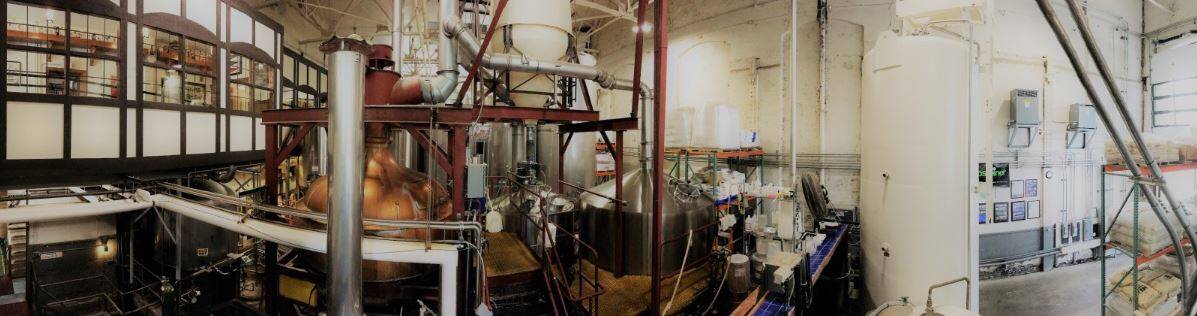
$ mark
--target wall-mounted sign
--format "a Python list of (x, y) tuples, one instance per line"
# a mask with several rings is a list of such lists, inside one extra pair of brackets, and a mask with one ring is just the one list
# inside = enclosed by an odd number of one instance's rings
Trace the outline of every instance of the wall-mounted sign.
[(1011, 221), (1021, 221), (1027, 219), (1027, 206), (1026, 202), (1020, 201), (1015, 202), (1011, 202)]
[(986, 203), (980, 203), (978, 208), (979, 218), (979, 224), (986, 224), (987, 222), (987, 214)]
[(1040, 201), (1027, 201), (1027, 219), (1035, 219), (1040, 217), (1041, 211), (1041, 206)]
[[(990, 175), (993, 179), (995, 186), (1008, 186), (1010, 182), (1009, 165), (1008, 163), (995, 163), (993, 173)], [(984, 183), (986, 180), (987, 165), (985, 163), (981, 163), (978, 170), (979, 181)]]
[(57, 252), (51, 252), (39, 253), (39, 259), (42, 260), (50, 260), (60, 258), (63, 256), (63, 252), (59, 251), (55, 251)]
[(1003, 202), (998, 203), (994, 203), (994, 209), (993, 222), (996, 223), (1005, 222), (1009, 221), (1010, 213), (1009, 207), (1009, 203)]
[(1018, 199), (1023, 198), (1024, 194), (1024, 190), (1025, 188), (1023, 180), (1015, 180), (1010, 182), (1010, 199)]
[(1029, 198), (1037, 198), (1038, 196), (1039, 184), (1037, 179), (1026, 179), (1025, 184), (1024, 197)]

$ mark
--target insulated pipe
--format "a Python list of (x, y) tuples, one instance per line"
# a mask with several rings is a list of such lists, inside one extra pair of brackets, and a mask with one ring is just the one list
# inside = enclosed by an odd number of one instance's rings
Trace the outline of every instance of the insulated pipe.
[[(1184, 232), (1186, 237), (1191, 241), (1197, 241), (1197, 237), (1192, 230), (1184, 214), (1185, 210), (1184, 206), (1178, 202), (1167, 186), (1161, 170), (1134, 123), (1131, 114), (1128, 109), (1124, 97), (1118, 89), (1117, 83), (1109, 70), (1108, 65), (1093, 37), (1089, 24), (1088, 16), (1076, 0), (1067, 0), (1068, 6), (1072, 16), (1077, 25), (1082, 38), (1108, 90), (1112, 97), (1123, 122), (1140, 151), (1157, 186), (1162, 192)], [(1141, 172), (1135, 160), (1124, 160), (1133, 176), (1137, 178), (1141, 177)], [(1145, 184), (1139, 183), (1153, 208), (1159, 208), (1160, 204), (1156, 197), (1149, 193)], [(1190, 297), (1186, 297), (1186, 312), (1190, 309), (1196, 296), (1190, 291)], [(1129, 154), (1124, 148), (1120, 148), (1124, 153)], [(1190, 280), (1184, 279), (1191, 284)]]
[[(1084, 67), (1075, 49), (1069, 39), (1067, 32), (1056, 15), (1054, 9), (1048, 0), (1036, 0), (1039, 8), (1066, 54), (1090, 100), (1096, 104), (1095, 108), (1103, 124), (1108, 131), (1128, 167), (1136, 184), (1140, 191), (1145, 197), (1168, 234), (1175, 249), (1183, 249), (1180, 239), (1175, 231), (1166, 219), (1162, 207), (1150, 191), (1148, 186), (1137, 179), (1142, 176), (1137, 163), (1124, 142), (1120, 131), (1116, 129), (1111, 119), (1111, 115), (1101, 100), (1089, 78), (1085, 73)], [(1182, 281), (1182, 297), (1186, 297), (1185, 307), (1185, 314), (1189, 316), (1192, 306), (1187, 299), (1190, 292), (1187, 265), (1183, 251), (1177, 251), (1179, 270)], [(1077, 20), (1082, 29), (1087, 27), (1083, 20)], [(1129, 129), (1134, 133), (1135, 129), (1132, 125)], [(1115, 98), (1119, 98), (1119, 93), (1114, 93)], [(1102, 59), (1095, 62), (1102, 63)]]
[[(448, 99), (458, 85), (457, 56), (455, 47), (451, 38), (452, 34), (446, 31), (442, 31), (438, 38), (438, 67), (437, 76), (421, 82), (421, 88), (423, 99), (426, 103), (441, 103)], [(439, 17), (441, 24), (448, 25), (457, 25), (458, 1), (452, 0), (440, 0)]]
[[(0, 223), (37, 222), (106, 215), (148, 209), (155, 206), (190, 218), (228, 230), (296, 248), (327, 254), (326, 233), (247, 218), (244, 215), (166, 195), (151, 195), (143, 190), (133, 199), (88, 203), (53, 204), (10, 208), (0, 212)], [(360, 256), (367, 260), (408, 263), (436, 264), (441, 266), (440, 315), (455, 315), (457, 284), (456, 276), (458, 248), (450, 244), (433, 243), (431, 248), (426, 251), (424, 242), (401, 241), (369, 237), (362, 241)]]
[(404, 25), (403, 12), (404, 0), (392, 0), (392, 14), (391, 37), (392, 46), (391, 59), (395, 62), (394, 71), (402, 76), (402, 67), (405, 55), (404, 50), (405, 50), (402, 32), (402, 29)]
[(790, 169), (791, 183), (796, 186), (797, 184), (797, 171), (796, 164), (798, 148), (797, 125), (799, 103), (797, 99), (798, 83), (798, 39), (798, 0), (792, 0), (791, 4), (790, 25), (790, 76), (789, 80), (791, 120), (790, 124), (791, 152), (791, 162)]
[[(482, 60), (482, 65), (487, 68), (497, 70), (557, 75), (595, 81), (605, 88), (610, 89), (633, 90), (633, 83), (628, 80), (615, 78), (612, 74), (596, 67), (566, 62), (532, 60), (520, 55), (495, 53), (484, 53)], [(466, 25), (454, 20), (445, 22), (445, 32), (451, 35), (467, 54), (476, 55), (481, 51), (481, 43), (469, 31)], [(642, 87), (641, 95), (651, 95), (651, 90)]]
[[(165, 195), (155, 195), (148, 198), (154, 204), (166, 210), (228, 230), (296, 248), (322, 253), (330, 253), (336, 248), (328, 248), (325, 233), (272, 223), (250, 218), (242, 219), (243, 215)], [(438, 243), (432, 243), (429, 249), (423, 242), (401, 241), (369, 238), (359, 239), (360, 250), (355, 257), (367, 260), (393, 262), (431, 264), (440, 265), (440, 308), (439, 315), (455, 315), (456, 310), (458, 250), (456, 246)], [(330, 301), (337, 302), (338, 289), (330, 285)], [(337, 312), (335, 305), (330, 305), (329, 313)], [(357, 287), (360, 292), (360, 283)]]
[(49, 221), (72, 218), (99, 216), (146, 209), (154, 205), (150, 202), (142, 202), (126, 199), (109, 201), (88, 203), (51, 204), (18, 207), (5, 209), (0, 213), (0, 223), (15, 223)]
[(329, 175), (329, 216), (327, 246), (329, 250), (327, 283), (329, 290), (329, 315), (362, 315), (362, 216), (366, 162), (365, 151), (364, 96), (361, 92), (363, 88), (365, 75), (364, 55), (369, 51), (369, 45), (363, 41), (350, 38), (334, 38), (322, 44), (320, 48), (328, 56), (330, 81), (329, 100), (329, 136), (331, 169)]

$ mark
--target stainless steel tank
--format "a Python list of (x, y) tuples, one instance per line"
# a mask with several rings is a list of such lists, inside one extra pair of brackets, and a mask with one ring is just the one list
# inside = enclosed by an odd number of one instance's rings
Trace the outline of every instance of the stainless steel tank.
[(489, 123), (490, 133), (486, 148), (486, 152), (487, 172), (489, 176), (496, 177), (504, 177), (510, 172), (514, 172), (515, 164), (519, 159), (513, 158), (513, 150), (515, 145), (512, 124), (504, 123)]
[[(585, 221), (583, 239), (599, 252), (599, 267), (609, 271), (613, 270), (616, 251), (615, 228), (616, 216), (622, 216), (625, 226), (622, 234), (625, 248), (623, 265), (625, 273), (637, 275), (651, 275), (652, 200), (645, 200), (641, 197), (651, 193), (652, 184), (643, 169), (638, 168), (623, 175), (624, 200), (628, 202), (619, 215), (615, 211), (615, 201), (584, 192), (579, 199)], [(686, 250), (686, 233), (713, 220), (713, 201), (704, 196), (683, 199), (671, 194), (667, 187), (663, 203), (662, 241), (681, 235), (681, 239), (663, 247), (661, 265), (662, 271), (667, 274), (679, 269)], [(710, 245), (713, 237), (708, 230), (694, 231), (687, 265), (710, 253)], [(615, 197), (615, 179), (594, 187), (589, 190), (610, 197)]]
[[(562, 135), (558, 134), (558, 125), (540, 125), (537, 131), (537, 152), (538, 162), (544, 167), (545, 183), (554, 188), (562, 178), (558, 173), (557, 162), (564, 160), (565, 181), (583, 187), (589, 187), (595, 185), (596, 155), (595, 141), (596, 133), (575, 133), (564, 155), (561, 155), (559, 147)], [(576, 190), (566, 188), (565, 192), (571, 192)]]

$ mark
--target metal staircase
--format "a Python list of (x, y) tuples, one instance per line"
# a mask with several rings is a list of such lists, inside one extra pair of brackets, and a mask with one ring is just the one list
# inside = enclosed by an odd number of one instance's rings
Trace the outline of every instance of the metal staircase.
[(23, 278), (26, 274), (28, 258), (27, 246), (28, 242), (28, 223), (11, 223), (6, 226), (7, 234), (8, 253), (7, 260), (10, 275), (15, 278)]

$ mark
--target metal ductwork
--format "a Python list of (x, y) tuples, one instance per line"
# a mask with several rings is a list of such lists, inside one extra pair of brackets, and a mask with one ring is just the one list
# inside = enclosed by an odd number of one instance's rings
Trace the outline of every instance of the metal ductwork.
[[(494, 53), (484, 53), (482, 59), (482, 66), (488, 68), (496, 70), (524, 72), (557, 75), (595, 81), (606, 89), (633, 90), (633, 83), (629, 80), (616, 78), (608, 72), (597, 67), (565, 62), (532, 60), (519, 55)], [(466, 53), (474, 55), (481, 51), (481, 44), (470, 32), (467, 26), (454, 19), (446, 21), (444, 25), (444, 32), (451, 35)], [(644, 95), (650, 95), (649, 89), (642, 88)]]

